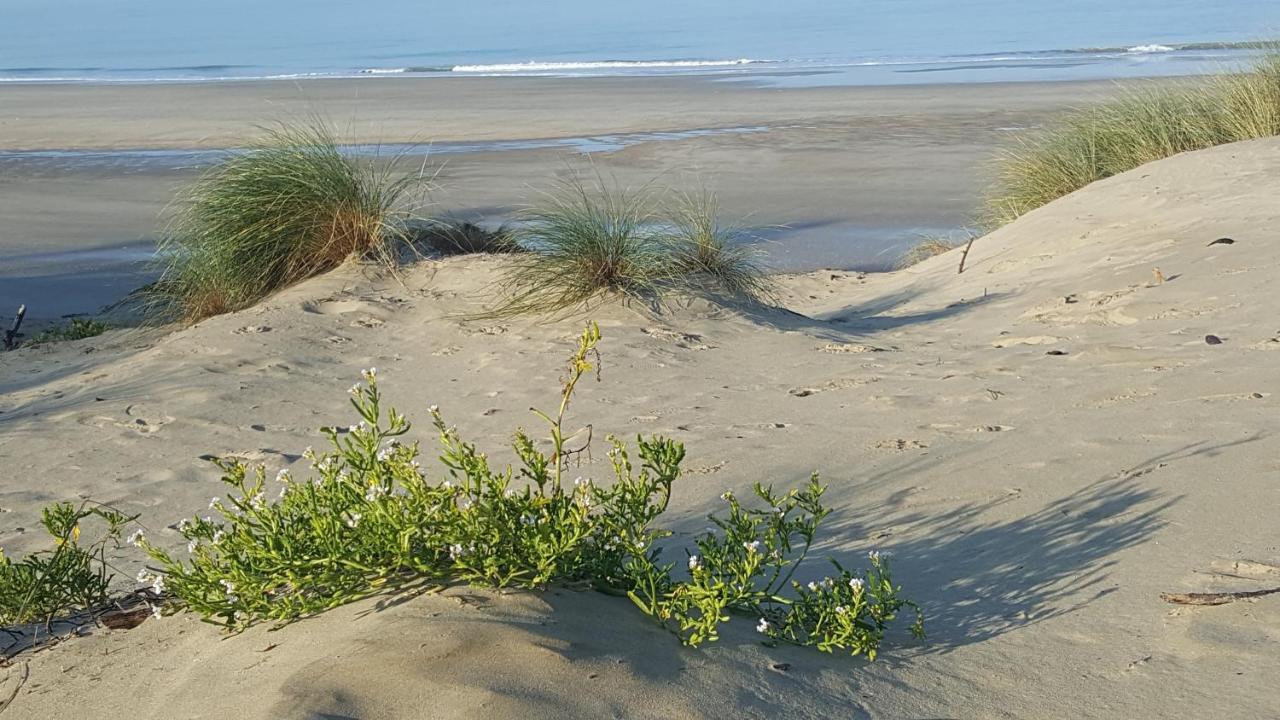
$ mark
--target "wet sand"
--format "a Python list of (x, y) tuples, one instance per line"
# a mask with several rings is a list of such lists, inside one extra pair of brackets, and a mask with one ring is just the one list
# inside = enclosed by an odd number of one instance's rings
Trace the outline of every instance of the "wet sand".
[[(676, 187), (705, 186), (718, 192), (726, 217), (752, 229), (777, 268), (791, 271), (824, 267), (883, 269), (921, 234), (953, 231), (970, 223), (989, 157), (1012, 133), (1041, 123), (1050, 113), (1103, 96), (1113, 83), (1068, 83), (776, 89), (697, 78), (618, 78), (602, 79), (472, 78), (464, 79), (393, 79), (151, 85), (29, 85), (0, 87), (0, 149), (227, 148), (252, 137), (256, 125), (283, 118), (322, 114), (354, 143), (476, 143), (727, 128), (752, 128), (702, 136), (653, 137), (617, 149), (597, 142), (551, 147), (432, 154), (431, 163), (444, 165), (425, 212), (505, 219), (569, 171), (586, 167), (582, 148), (611, 150), (590, 155), (597, 170), (630, 185), (653, 180)], [(151, 277), (136, 257), (153, 242), (173, 194), (196, 176), (200, 168), (168, 160), (109, 163), (0, 151), (0, 310), (26, 302), (36, 323), (74, 312), (91, 312)], [(97, 252), (88, 264), (82, 251), (124, 247), (116, 254)]]

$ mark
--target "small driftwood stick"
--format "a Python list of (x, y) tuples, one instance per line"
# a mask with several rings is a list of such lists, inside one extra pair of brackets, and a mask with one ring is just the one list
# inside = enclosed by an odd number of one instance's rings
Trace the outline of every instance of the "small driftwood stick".
[(1280, 587), (1254, 591), (1219, 593), (1161, 593), (1161, 599), (1169, 603), (1187, 605), (1204, 605), (1209, 606), (1226, 604), (1240, 600), (1244, 600), (1276, 593), (1280, 593)]
[(29, 678), (30, 670), (28, 662), (23, 662), (21, 676), (17, 681), (14, 688), (7, 698), (0, 700), (0, 714), (9, 707)]
[(978, 237), (977, 235), (973, 235), (971, 234), (960, 259), (957, 274), (963, 274), (965, 263), (968, 255), (973, 244)]
[(11, 328), (5, 332), (3, 344), (5, 350), (12, 350), (16, 345), (16, 339), (25, 316), (26, 310), (25, 304), (19, 306)]

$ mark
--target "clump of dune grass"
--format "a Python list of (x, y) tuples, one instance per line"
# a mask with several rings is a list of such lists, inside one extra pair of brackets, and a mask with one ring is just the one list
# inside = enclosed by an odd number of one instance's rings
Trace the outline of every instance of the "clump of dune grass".
[(485, 254), (497, 254), (521, 252), (521, 248), (512, 229), (505, 225), (490, 229), (469, 221), (452, 218), (442, 218), (420, 223), (411, 229), (412, 243), (415, 247), (431, 251), (440, 255)]
[(162, 275), (152, 294), (164, 313), (191, 322), (214, 315), (244, 308), (289, 285), (331, 269), (352, 257), (371, 258), (390, 266), (395, 263), (395, 246), (405, 238), (406, 205), (412, 190), (424, 181), (421, 174), (396, 175), (394, 163), (361, 162), (342, 153), (332, 132), (321, 122), (306, 124), (281, 124), (243, 151), (232, 154), (209, 171), (183, 196), (180, 210), (163, 235), (158, 252)]
[(920, 241), (909, 249), (898, 261), (895, 265), (896, 269), (904, 269), (915, 265), (931, 258), (945, 253), (964, 245), (967, 240), (959, 242), (943, 236), (924, 236)]
[(759, 299), (765, 296), (769, 282), (752, 252), (731, 245), (735, 233), (717, 224), (715, 199), (708, 195), (672, 203), (648, 184), (635, 190), (608, 184), (599, 176), (590, 185), (576, 175), (545, 196), (544, 201), (526, 212), (517, 233), (519, 245), (528, 252), (514, 264), (502, 283), (508, 297), (491, 314), (554, 313), (588, 306), (610, 295), (656, 307), (670, 291)]
[(985, 199), (982, 222), (989, 229), (1003, 225), (1034, 209), (1093, 182), (1175, 154), (1243, 140), (1280, 135), (1280, 54), (1269, 54), (1247, 71), (1221, 74), (1194, 85), (1149, 84), (1125, 89), (1115, 98), (1099, 105), (1074, 111), (1040, 131), (1019, 139), (1000, 153), (996, 163), (997, 177)]
[(759, 252), (745, 243), (741, 231), (731, 226), (722, 225), (719, 219), (719, 205), (714, 194), (703, 192), (698, 194), (681, 196), (671, 218), (673, 229), (671, 237), (673, 260), (680, 276), (696, 283), (700, 278), (709, 284), (708, 290), (714, 290), (730, 296), (760, 301), (771, 298), (774, 293), (774, 284), (763, 266)]

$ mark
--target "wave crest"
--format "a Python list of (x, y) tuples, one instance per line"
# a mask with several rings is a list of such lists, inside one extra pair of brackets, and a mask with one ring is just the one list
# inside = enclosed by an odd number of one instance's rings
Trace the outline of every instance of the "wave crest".
[(475, 65), (456, 65), (451, 68), (451, 72), (468, 73), (507, 73), (530, 72), (552, 72), (584, 70), (670, 68), (725, 67), (759, 63), (765, 61), (742, 58), (740, 59), (714, 60), (609, 61), (565, 62), (544, 62), (532, 61), (520, 63), (483, 64)]

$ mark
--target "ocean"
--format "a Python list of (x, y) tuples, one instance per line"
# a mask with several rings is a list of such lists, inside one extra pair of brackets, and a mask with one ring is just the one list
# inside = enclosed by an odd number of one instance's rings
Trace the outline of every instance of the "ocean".
[(562, 76), (712, 74), (728, 79), (793, 84), (878, 84), (1078, 79), (1186, 74), (1220, 69), (1252, 55), (1248, 43), (1274, 37), (1280, 26), (1280, 2), (1273, 0), (972, 0), (662, 0), (629, 3), (576, 0), (542, 3), (525, 0), (375, 0), (358, 4), (336, 0), (214, 0), (199, 3), (147, 0), (3, 0), (0, 4), (0, 82), (153, 82), (234, 80), (258, 78), (533, 75)]

